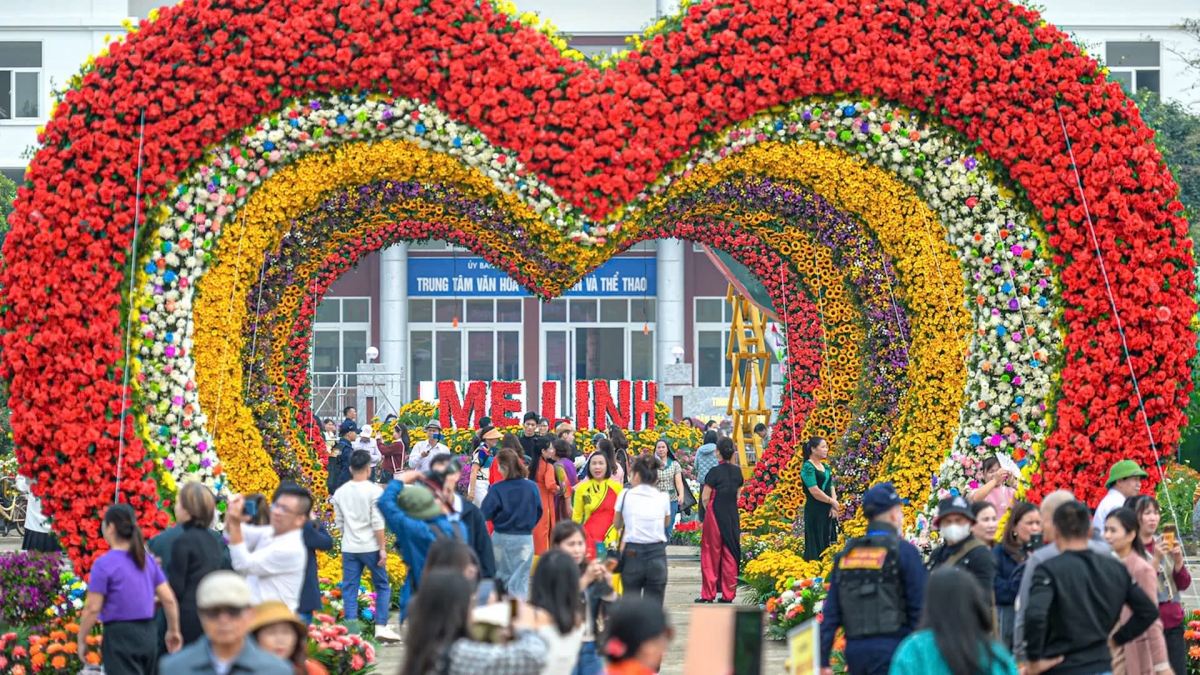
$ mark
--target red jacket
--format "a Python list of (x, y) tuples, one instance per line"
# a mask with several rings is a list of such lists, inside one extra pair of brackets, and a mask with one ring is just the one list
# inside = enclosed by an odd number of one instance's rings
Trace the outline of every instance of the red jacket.
[(381, 471), (391, 473), (406, 470), (406, 449), (402, 441), (398, 440), (392, 443), (380, 446), (380, 452), (382, 459), (379, 466)]

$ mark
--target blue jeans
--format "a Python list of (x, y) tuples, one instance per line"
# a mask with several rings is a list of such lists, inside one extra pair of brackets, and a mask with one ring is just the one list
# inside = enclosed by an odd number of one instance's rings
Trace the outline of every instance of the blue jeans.
[(391, 594), (389, 581), (386, 569), (379, 565), (379, 552), (361, 553), (348, 553), (342, 552), (343, 574), (342, 591), (346, 622), (359, 620), (358, 598), (361, 579), (364, 568), (370, 572), (376, 594), (375, 625), (387, 625)]
[(673, 499), (670, 502), (670, 521), (665, 530), (667, 539), (669, 544), (672, 535), (679, 509), (679, 503)]
[(603, 664), (596, 650), (596, 643), (593, 641), (582, 643), (578, 661), (572, 675), (602, 675), (603, 671)]
[(515, 534), (493, 533), (492, 540), (496, 569), (496, 578), (502, 581), (509, 594), (522, 600), (527, 599), (534, 553), (533, 534)]

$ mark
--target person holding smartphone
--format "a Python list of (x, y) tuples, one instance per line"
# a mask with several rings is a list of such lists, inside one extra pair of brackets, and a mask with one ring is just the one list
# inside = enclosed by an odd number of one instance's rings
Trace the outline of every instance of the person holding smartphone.
[(474, 585), (466, 582), (462, 575), (452, 571), (436, 570), (426, 575), (412, 601), (411, 619), (407, 624), (405, 638), (406, 651), (399, 675), (476, 675), (480, 673), (511, 675), (540, 675), (547, 662), (547, 645), (539, 630), (554, 624), (554, 618), (547, 612), (514, 601), (515, 609), (510, 618), (511, 640), (500, 644), (472, 640), (470, 633), (473, 614), (476, 608)]
[(1158, 592), (1157, 599), (1171, 668), (1176, 674), (1187, 673), (1188, 651), (1184, 634), (1184, 612), (1181, 602), (1181, 592), (1189, 588), (1192, 582), (1191, 576), (1184, 562), (1183, 550), (1173, 523), (1164, 524), (1162, 536), (1158, 535), (1161, 521), (1161, 510), (1156, 498), (1148, 495), (1138, 495), (1126, 501), (1126, 506), (1133, 509), (1137, 516), (1140, 529), (1140, 536), (1147, 554), (1156, 572)]
[(552, 544), (555, 549), (568, 554), (580, 569), (579, 582), (585, 616), (578, 659), (571, 675), (602, 675), (604, 667), (596, 647), (597, 636), (601, 633), (601, 621), (607, 606), (620, 598), (613, 589), (614, 579), (607, 566), (607, 551), (602, 541), (593, 543), (594, 557), (589, 559), (588, 541), (583, 526), (574, 521), (562, 521), (556, 525), (552, 533)]
[(1042, 518), (1037, 506), (1025, 501), (1017, 501), (1011, 505), (1008, 519), (999, 541), (991, 551), (996, 562), (996, 573), (993, 586), (1000, 638), (1003, 645), (1009, 650), (1013, 649), (1013, 631), (1016, 613), (1015, 606), (1021, 582), (1021, 571), (1029, 555), (1040, 543), (1042, 528)]

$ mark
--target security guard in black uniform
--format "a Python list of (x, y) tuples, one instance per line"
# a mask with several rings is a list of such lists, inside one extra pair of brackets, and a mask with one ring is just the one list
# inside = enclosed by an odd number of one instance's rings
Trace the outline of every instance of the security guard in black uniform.
[(822, 675), (833, 674), (828, 662), (838, 628), (844, 629), (846, 640), (844, 653), (849, 675), (887, 675), (894, 652), (901, 641), (917, 628), (924, 597), (927, 573), (918, 549), (900, 536), (903, 524), (902, 501), (889, 481), (872, 486), (863, 496), (862, 509), (869, 522), (866, 535), (850, 541), (835, 558), (821, 626), (821, 655)]

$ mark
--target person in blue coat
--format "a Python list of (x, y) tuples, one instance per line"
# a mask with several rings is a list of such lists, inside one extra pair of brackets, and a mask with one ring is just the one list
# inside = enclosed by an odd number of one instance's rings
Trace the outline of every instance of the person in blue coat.
[(919, 623), (926, 587), (927, 573), (918, 549), (899, 535), (903, 528), (903, 502), (889, 481), (871, 487), (863, 496), (862, 509), (869, 522), (865, 536), (851, 540), (835, 558), (821, 627), (821, 675), (831, 675), (830, 658), (836, 633), (842, 628), (846, 635), (845, 659), (849, 675), (887, 675), (893, 654), (903, 639), (916, 630)]
[(378, 503), (388, 529), (395, 534), (401, 556), (408, 569), (400, 599), (400, 619), (405, 618), (408, 601), (419, 586), (421, 576), (430, 547), (435, 540), (442, 537), (454, 537), (466, 543), (470, 541), (468, 530), (460, 515), (453, 510), (455, 487), (461, 470), (454, 460), (441, 472), (431, 471), (428, 477), (414, 470), (405, 471), (389, 483)]
[(1024, 571), (1024, 566), (1031, 552), (1041, 545), (1033, 537), (1041, 533), (1041, 515), (1037, 507), (1029, 502), (1017, 501), (1011, 505), (1007, 522), (1000, 540), (992, 550), (996, 565), (994, 584), (995, 603), (997, 612), (999, 634), (1002, 644), (1010, 650), (1014, 648), (1013, 636), (1016, 612), (1015, 607)]

